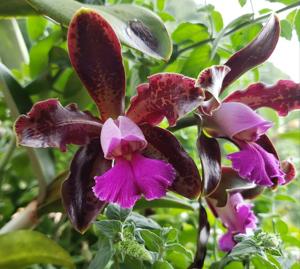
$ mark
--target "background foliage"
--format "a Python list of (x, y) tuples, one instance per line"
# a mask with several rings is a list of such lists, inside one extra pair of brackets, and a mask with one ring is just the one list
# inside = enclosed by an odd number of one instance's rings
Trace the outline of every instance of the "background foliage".
[[(39, 234), (20, 232), (10, 235), (0, 235), (0, 245), (11, 249), (11, 257), (4, 253), (0, 252), (0, 268), (17, 268), (19, 259), (16, 253), (22, 254), (25, 250), (21, 242), (33, 237), (31, 254), (27, 254), (29, 261), (19, 263), (33, 269), (44, 268), (55, 268), (55, 265), (30, 265), (36, 263), (50, 263), (73, 268), (73, 263), (79, 268), (126, 268), (185, 269), (192, 263), (196, 247), (198, 212), (198, 201), (189, 201), (172, 197), (159, 204), (141, 204), (131, 213), (112, 206), (108, 207), (104, 215), (83, 235), (72, 229), (64, 214), (54, 212), (62, 210), (58, 198), (59, 185), (77, 147), (70, 147), (68, 152), (62, 155), (59, 151), (34, 151), (15, 147), (15, 139), (12, 127), (17, 113), (27, 112), (33, 102), (51, 97), (58, 98), (64, 106), (75, 101), (82, 110), (89, 110), (96, 113), (96, 109), (70, 65), (66, 48), (66, 28), (41, 16), (20, 17), (16, 20), (0, 20), (0, 59), (9, 69), (1, 66), (0, 93), (0, 227), (4, 226), (18, 209), (25, 207), (37, 197), (43, 202), (39, 209), (39, 217), (35, 230), (48, 236), (56, 242), (45, 243), (46, 237)], [(151, 74), (159, 72), (177, 72), (195, 78), (201, 70), (211, 65), (222, 63), (234, 52), (240, 49), (253, 39), (260, 30), (266, 14), (272, 10), (258, 10), (261, 15), (255, 17), (251, 14), (243, 14), (227, 25), (223, 23), (222, 12), (209, 3), (205, 4), (189, 0), (185, 1), (165, 0), (84, 0), (88, 4), (100, 4), (132, 3), (151, 9), (165, 22), (173, 42), (173, 54), (168, 62), (156, 60), (123, 45), (123, 52), (127, 78), (127, 101), (135, 92), (135, 88)], [(217, 268), (222, 265), (228, 268), (300, 268), (300, 213), (299, 209), (300, 193), (300, 183), (298, 178), (289, 185), (282, 187), (275, 192), (267, 190), (255, 201), (254, 210), (259, 219), (261, 231), (251, 238), (241, 238), (240, 248), (227, 257), (217, 249), (217, 239), (224, 229), (219, 221), (208, 210), (208, 219), (212, 228), (204, 268)], [(271, 109), (262, 109), (258, 112), (275, 123), (275, 127), (268, 133), (276, 145), (282, 159), (292, 158), (299, 172), (300, 166), (299, 148), (300, 144), (300, 131), (299, 112), (294, 112), (284, 119), (279, 117)], [(260, 81), (267, 83), (273, 83), (280, 79), (289, 78), (284, 72), (284, 67), (276, 67), (268, 62), (244, 75), (237, 82), (230, 86), (229, 90), (242, 89), (251, 82)], [(282, 2), (282, 8), (287, 11), (281, 15), (281, 37), (290, 40), (293, 34), (297, 34), (300, 41), (300, 1), (280, 0), (271, 2)], [(195, 147), (197, 132), (196, 127), (190, 127), (174, 132), (201, 169)], [(222, 141), (222, 152), (223, 156), (236, 150), (231, 144)], [(19, 102), (18, 112), (11, 99), (4, 94), (8, 90)], [(0, 5), (0, 14), (10, 13), (3, 1)], [(43, 260), (35, 258), (43, 256), (38, 250), (44, 249), (47, 254)], [(244, 5), (248, 0), (238, 0), (235, 5)], [(45, 188), (54, 178), (58, 175), (50, 187)], [(16, 260), (16, 265), (9, 266), (11, 260)], [(61, 253), (52, 257), (50, 252)], [(23, 1), (10, 1), (17, 4)]]

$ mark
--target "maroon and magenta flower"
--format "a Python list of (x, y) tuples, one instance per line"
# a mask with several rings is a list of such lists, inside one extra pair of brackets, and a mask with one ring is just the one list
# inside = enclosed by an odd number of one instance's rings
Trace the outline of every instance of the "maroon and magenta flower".
[[(167, 130), (154, 126), (166, 117), (173, 126), (179, 118), (199, 106), (205, 97), (201, 88), (194, 86), (194, 80), (181, 75), (159, 74), (151, 76), (148, 82), (137, 87), (138, 96), (133, 98), (127, 112), (125, 112), (125, 73), (122, 61), (121, 48), (118, 38), (109, 24), (96, 12), (86, 9), (81, 9), (74, 16), (69, 27), (68, 36), (68, 46), (71, 63), (97, 106), (101, 117), (96, 117), (87, 111), (81, 112), (75, 104), (63, 107), (57, 99), (50, 99), (36, 103), (27, 115), (21, 115), (14, 125), (20, 145), (32, 147), (58, 147), (63, 151), (67, 151), (67, 144), (75, 144), (81, 146), (72, 160), (69, 176), (62, 186), (62, 199), (71, 221), (76, 229), (82, 232), (104, 207), (108, 202), (117, 203), (123, 207), (132, 207), (141, 196), (148, 200), (160, 198), (166, 194), (167, 188), (189, 198), (197, 198), (201, 191), (201, 182), (199, 172), (195, 163), (188, 155), (175, 137)], [(148, 122), (139, 120), (146, 116), (152, 120)]]

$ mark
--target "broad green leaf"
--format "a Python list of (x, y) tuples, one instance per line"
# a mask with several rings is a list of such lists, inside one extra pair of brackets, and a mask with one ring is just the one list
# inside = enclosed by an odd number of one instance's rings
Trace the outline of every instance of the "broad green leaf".
[(185, 42), (189, 40), (191, 41), (198, 42), (205, 39), (209, 38), (209, 34), (206, 27), (203, 25), (199, 24), (195, 24), (188, 22), (184, 22), (179, 25), (172, 34), (172, 39), (177, 43)]
[(217, 51), (218, 46), (221, 39), (222, 39), (226, 32), (227, 32), (238, 25), (246, 21), (250, 20), (253, 16), (253, 14), (245, 14), (237, 18), (232, 21), (225, 27), (219, 33), (213, 42), (212, 47), (211, 55), (211, 59), (213, 59)]
[(285, 201), (293, 203), (297, 203), (298, 201), (294, 198), (289, 195), (279, 194), (278, 193), (275, 197), (276, 200), (281, 201)]
[(287, 39), (287, 40), (291, 40), (292, 36), (292, 32), (293, 28), (291, 24), (288, 20), (282, 20), (280, 21), (281, 29), (281, 36)]
[(240, 5), (243, 7), (247, 2), (247, 0), (239, 0)]
[(282, 236), (283, 236), (288, 233), (288, 225), (283, 221), (279, 219), (279, 220), (276, 221), (275, 226), (276, 232), (277, 232)]
[(227, 265), (223, 268), (225, 269), (243, 269), (244, 267), (242, 263), (237, 261), (232, 261), (234, 262), (231, 262)]
[(106, 237), (103, 235), (101, 234), (98, 236), (97, 251), (95, 256), (89, 265), (88, 269), (104, 269), (105, 267), (112, 257), (114, 253), (111, 241)]
[(177, 197), (169, 196), (168, 196), (163, 198), (150, 201), (144, 200), (146, 199), (141, 199), (136, 203), (134, 208), (136, 209), (151, 208), (174, 208), (190, 210), (194, 210), (194, 207), (184, 199), (178, 199)]
[(191, 251), (187, 249), (182, 245), (178, 243), (173, 243), (175, 244), (169, 244), (167, 247), (167, 251), (172, 253), (175, 252), (180, 253), (185, 255), (189, 261), (192, 261), (193, 257), (193, 255)]
[(94, 9), (106, 19), (111, 25), (123, 43), (155, 58), (168, 60), (171, 57), (172, 49), (170, 38), (164, 25), (160, 18), (150, 10), (138, 6), (127, 4), (123, 4), (108, 6), (103, 6), (82, 4), (76, 1), (70, 0), (26, 0), (31, 5), (40, 13), (48, 16), (63, 25), (67, 26), (76, 11), (82, 7), (86, 7)]
[(223, 20), (222, 16), (220, 12), (214, 10), (214, 12), (213, 10), (211, 14), (213, 21), (214, 27), (216, 32), (220, 32), (222, 30), (223, 26)]
[(48, 22), (45, 18), (41, 17), (33, 16), (27, 18), (27, 25), (26, 23), (27, 28), (27, 32), (31, 40), (36, 40), (41, 36), (42, 36), (46, 28)]
[(152, 229), (159, 229), (161, 228), (159, 224), (158, 224), (153, 220), (137, 213), (134, 212), (130, 214), (130, 215), (127, 219), (128, 222), (132, 221), (135, 225), (137, 228)]
[(139, 232), (141, 236), (145, 242), (145, 245), (150, 251), (159, 252), (161, 248), (163, 245), (163, 241), (158, 235), (153, 232), (149, 230), (144, 229), (140, 229)]
[(122, 229), (122, 225), (121, 221), (115, 220), (101, 220), (103, 221), (99, 221), (95, 222), (96, 228), (100, 230), (100, 232), (108, 238), (110, 239), (114, 239), (121, 231)]
[(169, 262), (165, 261), (157, 261), (153, 264), (152, 269), (173, 269), (173, 267)]
[(242, 29), (238, 31), (231, 35), (231, 38), (232, 44), (235, 50), (239, 50), (246, 46), (249, 43), (257, 36), (261, 29), (261, 24), (255, 24), (248, 27)]
[(48, 55), (50, 50), (53, 46), (56, 43), (60, 40), (62, 36), (62, 32), (60, 31), (56, 31), (51, 34), (42, 40), (33, 45), (30, 51), (30, 73), (32, 78), (36, 78), (38, 75), (46, 70), (48, 66)]
[(252, 264), (254, 265), (255, 269), (262, 269), (260, 268), (269, 269), (280, 269), (277, 266), (266, 258), (263, 257), (259, 255), (255, 255), (251, 260)]
[(26, 230), (23, 230), (0, 235), (0, 268), (5, 269), (13, 269), (22, 268), (34, 264), (52, 264), (64, 266), (68, 268), (75, 268), (75, 267), (69, 254), (54, 241), (50, 239), (46, 236), (38, 232)]
[(210, 61), (211, 49), (209, 45), (204, 45), (193, 50), (190, 54), (186, 60), (185, 64), (183, 65), (182, 72), (184, 75), (192, 77), (197, 77), (197, 76), (200, 72), (200, 71), (209, 66), (213, 63)]
[(115, 204), (109, 204), (106, 209), (106, 215), (108, 219), (113, 220), (117, 220), (123, 222), (125, 221), (130, 214), (131, 213), (131, 209), (128, 209), (122, 208), (119, 206)]

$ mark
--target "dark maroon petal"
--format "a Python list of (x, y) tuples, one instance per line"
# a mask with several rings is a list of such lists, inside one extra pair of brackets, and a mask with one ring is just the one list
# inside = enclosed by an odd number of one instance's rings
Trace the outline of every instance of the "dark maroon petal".
[(280, 33), (280, 24), (278, 18), (274, 15), (272, 15), (257, 37), (247, 46), (234, 54), (224, 65), (228, 66), (231, 70), (226, 76), (223, 83), (222, 91), (230, 84), (238, 78), (247, 71), (266, 61), (272, 53), (278, 41)]
[(277, 152), (272, 142), (266, 134), (262, 134), (258, 140), (256, 140), (257, 145), (258, 144), (264, 149), (268, 152), (272, 154), (279, 160), (279, 157)]
[(199, 217), (198, 215), (199, 220), (197, 243), (197, 248), (194, 260), (193, 263), (187, 268), (190, 269), (203, 268), (203, 266), (207, 250), (207, 243), (209, 238), (210, 230), (210, 226), (205, 208), (200, 204), (199, 213)]
[(290, 183), (294, 178), (295, 180), (296, 174), (296, 168), (294, 164), (291, 161), (285, 160), (281, 163), (281, 167), (283, 171), (285, 174), (285, 184), (286, 184)]
[(137, 95), (132, 98), (130, 106), (127, 112), (127, 116), (137, 123), (148, 123), (152, 125), (155, 125), (159, 123), (166, 117), (170, 126), (174, 126), (179, 118), (198, 107), (204, 98), (202, 89), (200, 88), (194, 87), (195, 81), (194, 79), (179, 74), (165, 73), (160, 73), (149, 77), (149, 83), (139, 85), (137, 89)]
[[(213, 199), (217, 201), (217, 205), (218, 207), (222, 207), (226, 205), (228, 197), (228, 193), (233, 193), (238, 192), (248, 194), (249, 198), (250, 197), (252, 193), (252, 198), (254, 198), (254, 194), (257, 190), (255, 185), (256, 184), (247, 182), (239, 176), (237, 172), (235, 171), (230, 167), (222, 167), (222, 177), (216, 189), (208, 196), (206, 196), (210, 199)], [(261, 192), (264, 188), (260, 188)], [(257, 195), (259, 194), (258, 192)]]
[(221, 179), (221, 155), (220, 148), (218, 142), (215, 138), (211, 138), (207, 137), (203, 132), (197, 140), (197, 146), (202, 166), (202, 182), (204, 195), (208, 195), (214, 191), (218, 185)]
[(103, 121), (110, 117), (114, 118), (123, 113), (124, 109), (125, 79), (125, 74), (122, 62), (121, 48), (119, 40), (111, 27), (98, 13), (88, 9), (80, 9), (73, 18), (69, 27), (68, 38), (68, 44), (70, 59), (73, 66), (91, 96), (97, 105)]
[(42, 101), (35, 104), (27, 115), (21, 115), (17, 120), (15, 124), (15, 129), (17, 136), (19, 145), (39, 148), (40, 147), (57, 147), (64, 151), (66, 150), (66, 145), (69, 144), (84, 145), (88, 143), (93, 139), (99, 137), (101, 130), (101, 124), (98, 119), (94, 117), (89, 113), (80, 111), (76, 104), (71, 104), (65, 107), (62, 106), (57, 99), (47, 99), (49, 100)]
[(192, 158), (186, 152), (173, 134), (168, 131), (158, 127), (153, 127), (149, 125), (142, 125), (141, 128), (143, 132), (148, 143), (147, 147), (143, 152), (145, 155), (153, 158), (166, 160), (167, 162), (171, 164), (176, 171), (177, 174), (174, 182), (169, 189), (180, 194), (188, 198), (194, 198), (200, 195), (201, 189), (201, 180), (198, 169)]
[(78, 231), (82, 233), (86, 231), (90, 224), (104, 207), (105, 207), (106, 203), (99, 200), (95, 197), (92, 188), (95, 184), (94, 177), (101, 175), (111, 168), (111, 161), (105, 159), (104, 157), (98, 140), (94, 140), (89, 144), (79, 149), (73, 158), (70, 169), (70, 173), (66, 181), (62, 185), (62, 197), (63, 203), (73, 227)]
[(273, 109), (278, 112), (279, 116), (285, 116), (291, 111), (296, 109), (300, 109), (300, 83), (296, 83), (292, 81), (288, 80), (279, 80), (275, 85), (269, 86), (262, 83), (256, 83), (251, 85), (244, 90), (234, 92), (227, 97), (223, 102), (239, 102), (243, 103), (247, 105), (253, 109), (257, 109), (263, 107), (268, 107)]

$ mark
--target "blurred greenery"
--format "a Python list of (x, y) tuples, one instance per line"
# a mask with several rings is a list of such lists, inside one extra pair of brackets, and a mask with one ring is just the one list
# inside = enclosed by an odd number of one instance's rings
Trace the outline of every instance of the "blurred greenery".
[[(53, 212), (39, 215), (35, 230), (51, 238), (47, 248), (51, 252), (50, 246), (54, 241), (68, 252), (77, 268), (124, 268), (186, 269), (193, 260), (196, 249), (198, 213), (198, 202), (183, 200), (180, 205), (175, 203), (168, 203), (161, 207), (149, 204), (137, 206), (133, 213), (121, 211), (113, 206), (107, 208), (105, 214), (100, 216), (94, 226), (83, 235), (79, 234), (72, 228), (65, 215), (59, 212)], [(232, 53), (242, 48), (257, 35), (261, 28), (263, 20), (253, 20), (253, 14), (244, 14), (227, 25), (223, 23), (222, 11), (205, 1), (185, 0), (82, 0), (83, 3), (101, 5), (106, 4), (133, 3), (154, 11), (165, 23), (173, 42), (173, 53), (169, 62), (160, 61), (123, 45), (124, 64), (127, 78), (127, 101), (135, 93), (136, 85), (146, 81), (148, 75), (160, 72), (177, 72), (195, 78), (201, 70), (213, 64), (224, 63)], [(17, 90), (34, 102), (48, 98), (58, 98), (62, 104), (77, 103), (81, 110), (90, 110), (95, 116), (98, 112), (70, 64), (66, 47), (66, 28), (42, 16), (20, 17), (9, 21), (14, 23), (11, 29), (7, 28), (8, 19), (0, 21), (0, 59), (9, 69), (18, 83)], [(238, 255), (221, 268), (272, 268), (293, 269), (300, 268), (300, 182), (298, 176), (291, 184), (279, 188), (275, 191), (267, 190), (254, 201), (254, 210), (259, 219), (261, 232), (274, 236), (279, 243), (281, 251), (279, 254), (262, 250), (263, 255), (254, 255), (244, 260)], [(35, 166), (31, 164), (27, 149), (20, 147), (16, 148), (13, 129), (13, 112), (6, 99), (1, 75), (0, 78), (0, 228), (10, 221), (12, 215), (36, 198), (40, 190)], [(275, 123), (274, 127), (268, 132), (282, 159), (293, 159), (299, 176), (300, 166), (300, 111), (292, 112), (286, 118), (279, 117), (271, 109), (260, 109), (259, 113), (265, 118)], [(236, 89), (242, 89), (252, 82), (261, 81), (269, 84), (290, 77), (282, 70), (268, 61), (243, 76), (226, 90), (226, 94)], [(217, 248), (217, 239), (224, 231), (224, 227), (207, 208), (211, 231), (204, 268), (218, 268), (227, 256)], [(293, 34), (300, 40), (300, 1), (278, 0), (268, 2), (281, 2), (283, 8), (293, 5), (281, 18), (281, 37), (290, 41)], [(174, 133), (201, 169), (195, 145), (197, 134), (197, 127), (188, 127)], [(56, 175), (66, 171), (77, 147), (70, 146), (68, 152), (63, 154), (57, 150), (49, 150), (49, 157), (53, 163)], [(222, 148), (223, 163), (229, 165), (225, 155), (237, 149), (228, 142), (220, 141)], [(25, 267), (29, 269), (44, 269), (61, 268), (53, 265), (35, 265)], [(248, 238), (241, 241), (238, 246), (253, 240), (258, 244), (257, 238)], [(243, 6), (251, 0), (237, 0), (235, 4)], [(8, 31), (17, 32), (15, 40), (10, 39)], [(246, 22), (247, 26), (241, 28), (236, 27)], [(38, 248), (46, 248), (41, 242)], [(172, 201), (182, 197), (171, 197)], [(271, 9), (260, 13), (276, 11)], [(19, 241), (14, 241), (15, 248)], [(0, 268), (10, 268), (5, 265)]]

